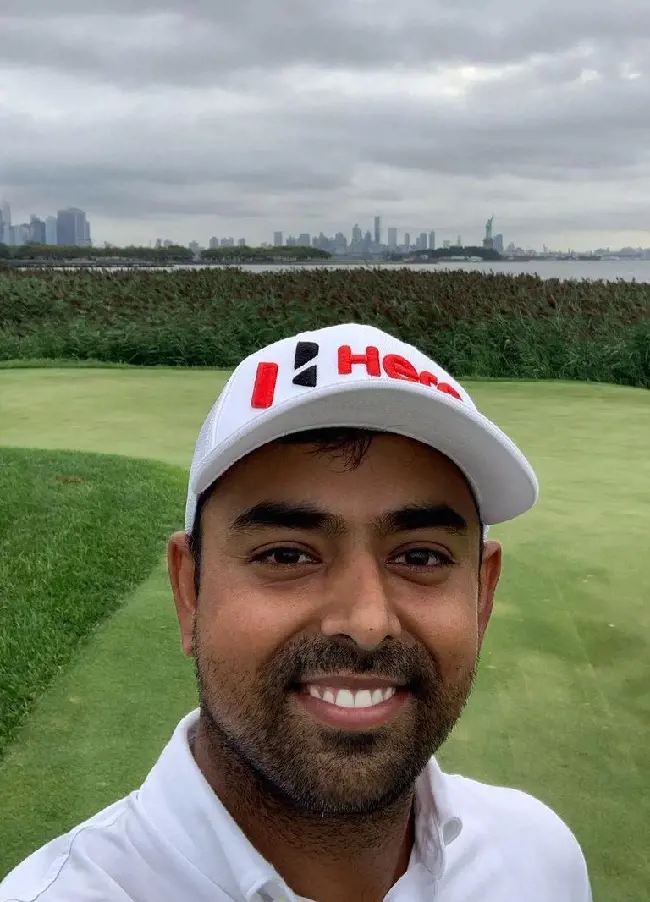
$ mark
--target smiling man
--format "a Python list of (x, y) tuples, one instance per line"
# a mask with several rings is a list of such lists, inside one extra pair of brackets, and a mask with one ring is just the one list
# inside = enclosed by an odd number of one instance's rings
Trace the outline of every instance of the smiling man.
[(170, 537), (169, 570), (184, 651), (195, 659), (201, 707), (184, 718), (141, 788), (25, 860), (0, 887), (0, 902), (79, 902), (90, 899), (141, 902), (236, 900), (240, 902), (419, 902), (589, 902), (591, 895), (584, 857), (570, 829), (544, 804), (521, 792), (442, 773), (434, 756), (456, 724), (471, 691), (501, 569), (501, 546), (486, 539), (486, 526), (522, 515), (537, 499), (537, 479), (523, 455), (496, 426), (479, 413), (468, 394), (452, 377), (414, 348), (370, 326), (342, 325), (283, 340), (244, 359), (211, 410), (199, 435), (191, 471), (184, 531)]

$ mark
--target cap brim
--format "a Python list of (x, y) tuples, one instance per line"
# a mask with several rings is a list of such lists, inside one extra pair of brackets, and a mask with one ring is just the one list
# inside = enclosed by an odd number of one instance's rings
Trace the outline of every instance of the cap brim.
[[(469, 405), (420, 383), (356, 380), (333, 391), (330, 386), (306, 392), (304, 398), (291, 400), (262, 413), (207, 456), (193, 476), (190, 489), (195, 499), (238, 461), (259, 448), (284, 436), (314, 429), (332, 427), (357, 427), (397, 434), (419, 441), (443, 453), (462, 470), (472, 486), (484, 523), (492, 525), (513, 519), (531, 508), (538, 497), (538, 483), (534, 472), (523, 454), (497, 426)], [(189, 506), (186, 515), (188, 529), (192, 524), (194, 515)]]

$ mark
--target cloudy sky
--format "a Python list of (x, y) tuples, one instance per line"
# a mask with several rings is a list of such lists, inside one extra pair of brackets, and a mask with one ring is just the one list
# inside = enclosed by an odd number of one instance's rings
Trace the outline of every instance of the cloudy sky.
[(481, 240), (486, 217), (495, 214), (495, 231), (524, 246), (586, 249), (601, 246), (650, 245), (650, 0), (307, 0), (30, 0), (0, 0), (0, 196), (11, 201), (14, 222), (72, 205), (88, 210), (95, 242), (146, 243), (158, 237), (206, 243), (210, 236), (246, 237), (250, 244), (272, 239), (272, 230), (349, 233), (355, 222), (368, 229), (375, 214), (402, 231), (436, 230), (439, 241), (460, 234), (466, 243)]

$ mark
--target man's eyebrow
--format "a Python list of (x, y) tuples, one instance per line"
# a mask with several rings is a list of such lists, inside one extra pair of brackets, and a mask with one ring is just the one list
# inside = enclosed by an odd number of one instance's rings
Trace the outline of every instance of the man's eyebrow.
[[(342, 535), (346, 532), (346, 524), (342, 517), (309, 504), (266, 501), (254, 505), (236, 517), (228, 530), (235, 534), (267, 528), (276, 528), (324, 533), (334, 537)], [(383, 514), (373, 521), (373, 529), (380, 537), (393, 533), (437, 528), (459, 535), (467, 535), (469, 525), (463, 516), (446, 503), (416, 504)]]
[(265, 528), (282, 528), (291, 530), (312, 531), (319, 531), (334, 536), (342, 534), (345, 530), (345, 525), (342, 517), (322, 510), (310, 504), (269, 501), (256, 504), (236, 517), (230, 526), (230, 532), (235, 533), (247, 532)]
[(383, 515), (375, 520), (375, 528), (380, 535), (387, 535), (394, 532), (401, 532), (435, 528), (444, 530), (457, 535), (468, 535), (468, 523), (462, 515), (448, 504), (444, 503), (435, 503), (433, 504), (420, 504), (410, 505), (395, 511)]

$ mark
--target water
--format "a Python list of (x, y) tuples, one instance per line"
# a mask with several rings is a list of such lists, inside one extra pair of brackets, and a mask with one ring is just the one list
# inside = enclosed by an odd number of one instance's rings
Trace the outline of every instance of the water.
[[(368, 267), (389, 270), (402, 267), (414, 271), (438, 272), (442, 270), (453, 270), (469, 272), (498, 273), (515, 275), (526, 274), (539, 275), (542, 279), (623, 281), (630, 282), (650, 283), (650, 260), (567, 261), (544, 260), (515, 262), (509, 261), (467, 262), (463, 261), (428, 264), (399, 264), (393, 263), (367, 264)], [(242, 268), (248, 271), (255, 272), (275, 271), (279, 268), (295, 270), (304, 269), (340, 269), (365, 267), (364, 263), (336, 263), (310, 265), (306, 264), (291, 265), (250, 265)]]
[[(444, 270), (452, 270), (469, 272), (498, 273), (515, 275), (526, 274), (535, 274), (544, 279), (577, 280), (592, 280), (636, 282), (650, 284), (650, 260), (558, 261), (554, 260), (469, 262), (462, 261), (427, 264), (336, 262), (317, 264), (252, 264), (241, 267), (244, 271), (256, 273), (267, 272), (326, 269), (330, 270), (368, 268), (391, 271), (397, 268), (435, 273)], [(192, 265), (181, 265), (154, 267), (138, 267), (143, 270), (164, 271), (207, 268), (200, 264)], [(76, 271), (79, 267), (47, 267), (55, 270)], [(106, 267), (111, 270), (125, 270), (131, 267)]]

